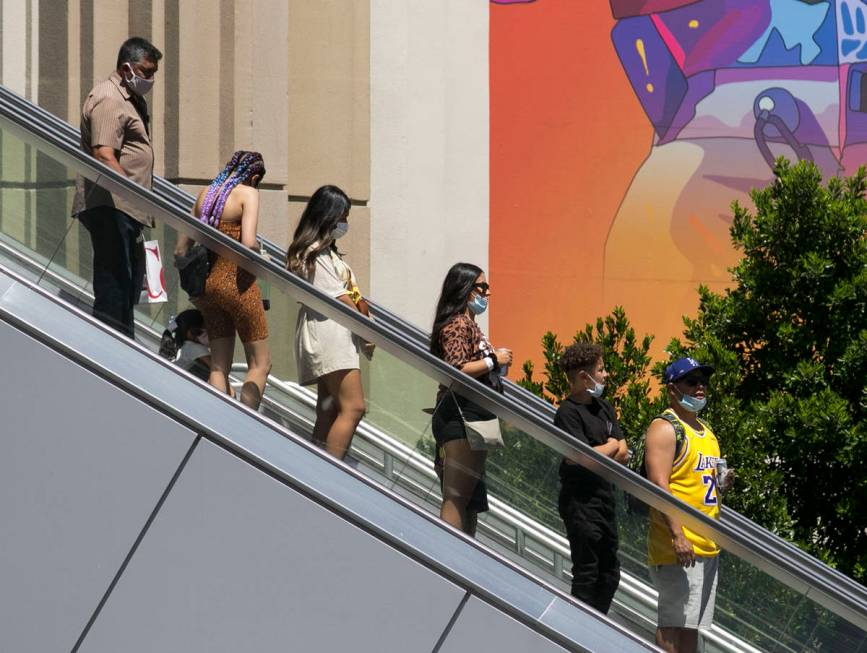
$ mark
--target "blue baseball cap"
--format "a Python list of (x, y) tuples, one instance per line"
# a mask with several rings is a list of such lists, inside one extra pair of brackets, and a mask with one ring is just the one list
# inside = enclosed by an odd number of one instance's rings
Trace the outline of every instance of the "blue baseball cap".
[(689, 357), (685, 357), (675, 361), (666, 367), (663, 376), (663, 381), (665, 384), (675, 382), (695, 370), (700, 370), (709, 376), (716, 370), (711, 366), (703, 365), (694, 359)]

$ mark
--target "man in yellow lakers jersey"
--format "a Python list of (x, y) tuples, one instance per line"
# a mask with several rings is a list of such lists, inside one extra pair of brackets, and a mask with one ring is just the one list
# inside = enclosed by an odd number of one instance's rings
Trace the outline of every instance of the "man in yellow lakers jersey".
[[(646, 435), (645, 464), (649, 480), (713, 519), (719, 519), (721, 489), (717, 477), (717, 462), (720, 456), (719, 444), (710, 427), (696, 416), (705, 406), (708, 381), (714, 369), (691, 358), (681, 358), (667, 367), (663, 376), (669, 399), (669, 408), (649, 425)], [(679, 520), (651, 509), (648, 544), (650, 573), (659, 593), (656, 644), (669, 653), (693, 653), (697, 650), (699, 629), (708, 629), (712, 624), (716, 592), (719, 549), (714, 542), (682, 525)]]

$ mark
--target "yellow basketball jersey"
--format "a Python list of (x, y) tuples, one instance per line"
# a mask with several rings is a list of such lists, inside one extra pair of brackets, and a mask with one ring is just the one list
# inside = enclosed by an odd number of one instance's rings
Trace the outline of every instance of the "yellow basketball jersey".
[[(719, 519), (720, 509), (720, 499), (717, 487), (716, 466), (720, 453), (718, 442), (712, 430), (702, 421), (703, 431), (697, 431), (684, 422), (678, 419), (684, 430), (685, 436), (681, 449), (673, 463), (669, 485), (673, 495), (714, 519)], [(671, 534), (663, 515), (651, 508), (648, 547), (650, 565), (676, 564), (677, 560), (672, 544)], [(684, 535), (692, 543), (695, 555), (707, 557), (718, 555), (720, 550), (714, 542), (684, 527)], [(669, 409), (665, 412), (677, 417), (673, 410)]]

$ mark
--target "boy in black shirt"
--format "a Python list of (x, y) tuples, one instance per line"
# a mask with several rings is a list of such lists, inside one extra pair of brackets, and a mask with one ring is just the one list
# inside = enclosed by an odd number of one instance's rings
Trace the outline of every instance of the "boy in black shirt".
[[(564, 459), (560, 468), (561, 491), (559, 498), (559, 511), (565, 525), (570, 544), (573, 576), (571, 594), (603, 613), (608, 612), (620, 579), (620, 565), (617, 557), (618, 539), (614, 490), (612, 484), (568, 459)], [(559, 363), (570, 383), (571, 394), (561, 403), (554, 420), (555, 425), (593, 447), (598, 452), (624, 464), (628, 458), (627, 447), (612, 406), (601, 397), (608, 374), (604, 368), (602, 347), (596, 343), (580, 342), (572, 345), (565, 350)]]

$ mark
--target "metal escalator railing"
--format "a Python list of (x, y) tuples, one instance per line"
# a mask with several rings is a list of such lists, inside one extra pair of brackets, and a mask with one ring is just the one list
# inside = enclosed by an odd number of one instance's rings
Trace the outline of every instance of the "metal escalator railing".
[[(489, 542), (507, 556), (511, 552), (533, 565), (540, 575), (567, 592), (572, 578), (569, 570), (570, 552), (568, 540), (562, 535), (516, 510), (495, 496), (490, 496), (490, 512), (480, 515), (478, 527), (483, 542)], [(438, 511), (441, 499), (439, 481), (429, 458), (402, 443), (381, 430), (361, 421), (350, 451), (353, 459), (373, 470), (383, 483), (393, 489), (400, 489), (421, 499), (432, 512)], [(270, 394), (263, 404), (262, 412), (279, 422), (311, 433), (315, 416), (316, 395), (307, 388), (269, 376), (268, 385), (279, 392), (281, 400)], [(612, 611), (636, 628), (652, 634), (656, 626), (657, 592), (653, 587), (624, 571)], [(758, 653), (759, 649), (715, 623), (705, 634), (706, 650), (730, 653)], [(238, 380), (244, 374), (245, 366), (241, 364), (232, 366)], [(308, 409), (303, 415), (299, 414), (302, 408)]]
[[(721, 518), (736, 528), (750, 535), (770, 550), (776, 550), (796, 560), (813, 576), (823, 578), (826, 583), (837, 586), (842, 592), (851, 592), (855, 595), (864, 595), (864, 587), (841, 572), (827, 565), (796, 546), (764, 528), (732, 509), (723, 506)], [(371, 310), (378, 320), (384, 321), (422, 347), (427, 347), (429, 342), (429, 333), (406, 321), (377, 303), (373, 299), (369, 299)], [(553, 421), (555, 407), (509, 379), (504, 379), (506, 393), (525, 403), (528, 408), (534, 409), (541, 418)], [(281, 265), (285, 265), (285, 251), (276, 244), (260, 237), (262, 251), (267, 253), (270, 258)], [(174, 196), (191, 207), (193, 203), (193, 198), (179, 189), (183, 197), (175, 191)], [(171, 187), (170, 183), (164, 182), (165, 187)]]
[[(561, 590), (569, 592), (569, 542), (560, 534), (516, 510), (495, 496), (490, 496), (491, 510), (479, 520), (479, 531), (482, 538), (508, 557), (510, 552), (533, 566), (536, 572)], [(391, 489), (408, 493), (421, 500), (422, 505), (431, 511), (438, 509), (441, 497), (437, 478), (429, 458), (362, 420), (350, 451), (350, 457), (367, 467), (375, 478)], [(271, 376), (260, 412), (293, 431), (309, 437), (312, 431), (316, 398), (315, 393), (294, 383), (287, 383)], [(632, 628), (651, 634), (655, 627), (656, 591), (645, 582), (624, 571), (614, 608), (620, 621), (629, 622)], [(88, 280), (52, 272), (46, 273), (64, 301), (85, 309), (92, 305), (93, 297)], [(14, 270), (40, 273), (45, 267), (46, 261), (9, 243), (0, 233), (0, 262)], [(733, 653), (759, 651), (716, 623), (706, 635), (710, 651)], [(138, 322), (137, 329), (138, 338), (155, 352), (159, 347), (161, 332), (145, 322)], [(246, 366), (237, 363), (233, 368), (232, 385), (239, 391)]]
[[(371, 536), (466, 591), (466, 599), (477, 599), (492, 605), (533, 631), (571, 651), (612, 650), (628, 652), (654, 648), (599, 615), (572, 602), (502, 558), (467, 539), (453, 537), (443, 525), (387, 489), (343, 465), (303, 441), (297, 435), (248, 410), (233, 406), (227, 397), (169, 364), (149, 350), (112, 331), (54, 295), (53, 288), (43, 289), (0, 263), (0, 322), (72, 362), (80, 374), (94, 376), (134, 397), (139, 405), (158, 412), (184, 426), (197, 447), (199, 440), (212, 442), (251, 465), (248, 469), (258, 476), (263, 471), (353, 525), (363, 537)], [(27, 603), (19, 612), (63, 610), (56, 600), (38, 600)], [(68, 424), (73, 429), (90, 427), (86, 419)], [(50, 569), (40, 581), (57, 582)], [(189, 525), (194, 531), (203, 525), (195, 516)], [(231, 552), (219, 562), (232, 566)], [(39, 506), (37, 502), (27, 505), (31, 511)], [(171, 569), (167, 572), (185, 574), (183, 570)], [(185, 506), (197, 513), (194, 503)], [(283, 568), (292, 562), (280, 559)], [(76, 485), (65, 489), (79, 491)]]
[[(286, 298), (286, 305), (300, 302), (377, 345), (389, 364), (399, 366), (418, 383), (447, 385), (499, 415), (511, 430), (547, 448), (553, 456), (567, 455), (615, 485), (662, 512), (678, 516), (686, 525), (718, 542), (732, 559), (747, 564), (731, 582), (760, 576), (770, 588), (776, 582), (771, 598), (763, 602), (787, 614), (788, 622), (771, 636), (792, 638), (792, 645), (811, 640), (814, 630), (823, 626), (828, 637), (842, 633), (840, 623), (823, 615), (819, 605), (858, 627), (851, 633), (844, 633), (849, 641), (864, 641), (863, 629), (867, 623), (867, 599), (852, 587), (842, 592), (831, 576), (814, 573), (783, 548), (766, 547), (762, 531), (744, 532), (725, 522), (714, 522), (587, 447), (556, 428), (529, 403), (510, 395), (500, 396), (432, 357), (423, 346), (387, 319), (368, 321), (341, 303), (320, 295), (308, 284), (254, 254), (237, 243), (195, 221), (166, 197), (148, 192), (86, 156), (57, 129), (43, 126), (34, 114), (32, 105), (4, 90), (0, 94), (0, 122), (6, 134), (38, 149), (41, 155), (90, 178), (111, 192), (123, 193), (143, 212), (155, 216), (163, 228), (190, 236), (269, 283)], [(816, 625), (802, 624), (802, 617), (807, 613)], [(401, 388), (394, 388), (396, 395), (388, 400), (399, 401)], [(64, 243), (61, 235), (57, 249)]]
[[(836, 585), (841, 591), (850, 591), (857, 595), (864, 593), (864, 587), (849, 577), (812, 556), (797, 546), (762, 527), (733, 509), (723, 506), (721, 518), (735, 527), (750, 534), (768, 548), (784, 552), (815, 576), (824, 578), (827, 583)], [(429, 346), (429, 333), (407, 321), (370, 299), (369, 302), (374, 315), (379, 319), (385, 321), (423, 347)], [(553, 421), (556, 408), (525, 388), (506, 378), (504, 382), (506, 393), (524, 402), (528, 408), (535, 409), (540, 417)], [(285, 265), (285, 251), (276, 244), (260, 237), (262, 248), (274, 261)], [(184, 201), (189, 201), (192, 207), (192, 199), (189, 195)]]

